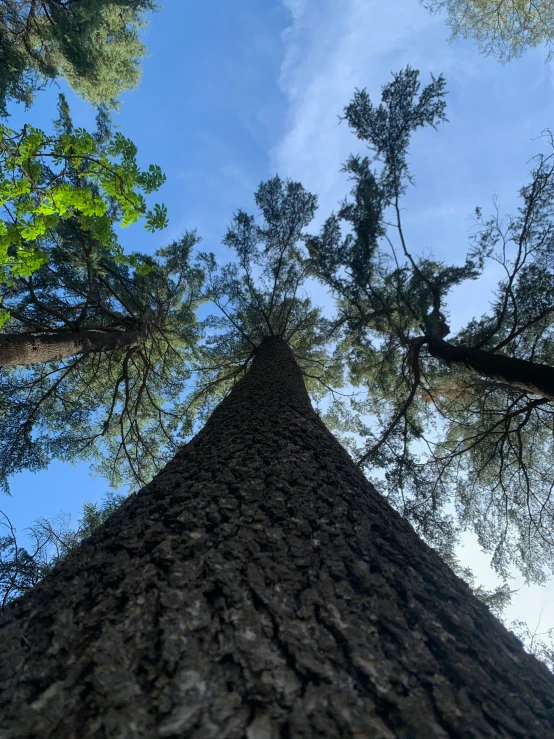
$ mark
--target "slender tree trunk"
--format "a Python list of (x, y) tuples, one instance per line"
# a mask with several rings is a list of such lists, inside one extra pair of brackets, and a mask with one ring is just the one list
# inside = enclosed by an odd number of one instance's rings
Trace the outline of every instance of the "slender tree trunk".
[(453, 345), (443, 340), (431, 337), (428, 341), (429, 353), (433, 356), (441, 359), (449, 365), (454, 364), (463, 364), (481, 375), (502, 383), (554, 401), (554, 368), (550, 366), (510, 357), (504, 355), (470, 347)]
[(0, 630), (0, 739), (93, 738), (272, 739), (295, 738), (409, 739), (507, 737), (542, 739), (552, 735), (554, 723), (554, 679), (487, 610), (369, 483), (313, 411), (292, 352), (279, 338), (264, 341), (250, 370), (215, 411), (203, 430), (139, 493), (131, 497), (45, 580), (5, 610)]
[(13, 365), (27, 365), (54, 361), (79, 354), (110, 351), (121, 348), (131, 348), (140, 345), (144, 340), (144, 330), (131, 330), (106, 332), (91, 330), (87, 330), (80, 332), (64, 332), (32, 335), (26, 334), (0, 334), (0, 366)]

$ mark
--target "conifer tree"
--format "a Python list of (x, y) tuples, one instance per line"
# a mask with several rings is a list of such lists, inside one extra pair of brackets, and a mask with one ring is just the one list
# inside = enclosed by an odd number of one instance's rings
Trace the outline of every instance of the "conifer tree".
[[(476, 229), (465, 263), (448, 264), (411, 245), (402, 220), (401, 200), (411, 180), (407, 162), (410, 134), (423, 125), (436, 126), (445, 119), (445, 83), (441, 76), (421, 90), (417, 71), (406, 68), (383, 88), (381, 105), (375, 106), (365, 91), (357, 91), (344, 116), (356, 134), (373, 151), (373, 157), (350, 157), (345, 167), (354, 182), (351, 196), (325, 224), (319, 236), (307, 240), (314, 273), (332, 287), (339, 303), (340, 318), (335, 324), (335, 336), (342, 330), (349, 359), (351, 382), (367, 391), (366, 401), (358, 398), (352, 407), (356, 415), (353, 427), (364, 440), (358, 451), (359, 463), (368, 469), (386, 472), (382, 486), (391, 501), (432, 545), (440, 547), (455, 539), (457, 529), (472, 527), (500, 574), (506, 577), (512, 564), (520, 568), (527, 578), (540, 582), (554, 565), (553, 510), (551, 497), (554, 378), (554, 281), (552, 245), (554, 178), (553, 154), (538, 157), (529, 182), (520, 192), (522, 203), (519, 213), (503, 224), (498, 216), (486, 220), (477, 208)], [(477, 278), (495, 261), (506, 272), (492, 297), (491, 310), (476, 318), (451, 337), (448, 322), (448, 295), (455, 285)], [(445, 513), (452, 502), (455, 506), (457, 521)], [(359, 414), (374, 418), (376, 425), (361, 422)]]
[[(178, 412), (180, 395), (187, 380), (187, 370), (198, 339), (195, 311), (201, 299), (202, 272), (191, 264), (191, 254), (198, 240), (192, 231), (152, 255), (125, 254), (117, 239), (115, 225), (128, 225), (143, 215), (150, 231), (166, 226), (165, 207), (147, 208), (145, 197), (165, 179), (158, 166), (141, 172), (136, 163), (136, 146), (116, 133), (113, 137), (105, 110), (99, 113), (97, 130), (93, 135), (74, 129), (65, 99), (61, 96), (54, 137), (45, 141), (40, 132), (26, 132), (15, 148), (21, 161), (9, 182), (10, 196), (5, 203), (6, 219), (2, 242), (7, 258), (0, 275), (3, 326), (0, 330), (0, 479), (5, 488), (8, 476), (22, 469), (42, 469), (54, 455), (65, 460), (90, 459), (101, 468), (113, 485), (143, 483), (174, 449), (182, 426), (188, 434), (189, 419)], [(37, 187), (22, 195), (18, 191), (29, 184), (28, 157), (37, 161), (32, 181)], [(58, 162), (51, 170), (50, 159)]]
[(137, 86), (141, 72), (140, 63), (146, 51), (140, 36), (146, 13), (156, 8), (152, 0), (11, 0), (3, 0), (0, 6), (0, 116), (8, 115), (7, 104), (12, 100), (30, 105), (36, 92), (49, 82), (58, 78), (65, 78), (73, 89), (93, 104), (114, 106), (121, 92)]
[(551, 60), (554, 37), (554, 12), (552, 3), (548, 0), (419, 0), (424, 7), (434, 13), (446, 12), (446, 22), (452, 31), (450, 41), (461, 37), (475, 39), (482, 54), (495, 56), (503, 63), (520, 56), (527, 50), (543, 44), (547, 45), (548, 51), (547, 61)]

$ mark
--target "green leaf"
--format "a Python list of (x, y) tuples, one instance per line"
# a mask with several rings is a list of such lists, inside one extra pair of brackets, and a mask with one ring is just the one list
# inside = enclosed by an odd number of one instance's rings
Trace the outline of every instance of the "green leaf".
[(144, 196), (158, 189), (166, 179), (159, 166), (151, 165), (143, 172), (136, 163), (137, 147), (119, 132), (106, 142), (100, 143), (82, 127), (72, 131), (68, 125), (61, 135), (50, 136), (39, 129), (27, 125), (18, 133), (0, 125), (0, 205), (9, 211), (9, 222), (0, 226), (0, 237), (4, 280), (10, 272), (15, 276), (28, 276), (45, 262), (40, 257), (40, 239), (60, 222), (73, 218), (84, 231), (89, 231), (109, 249), (114, 246), (113, 223), (126, 227), (144, 217), (146, 229), (151, 232), (165, 227), (168, 223), (166, 206), (156, 205), (148, 212)]

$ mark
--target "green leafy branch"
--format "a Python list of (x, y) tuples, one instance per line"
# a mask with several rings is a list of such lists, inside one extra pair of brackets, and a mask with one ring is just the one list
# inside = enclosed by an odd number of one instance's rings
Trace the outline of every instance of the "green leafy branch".
[(48, 261), (40, 246), (40, 239), (62, 220), (75, 219), (80, 227), (108, 248), (116, 258), (125, 261), (122, 248), (118, 245), (113, 229), (114, 221), (125, 228), (144, 217), (146, 229), (151, 232), (165, 228), (168, 222), (166, 206), (158, 204), (149, 210), (144, 196), (157, 191), (166, 180), (159, 166), (153, 165), (142, 171), (136, 161), (137, 149), (134, 143), (118, 132), (105, 144), (82, 128), (51, 137), (41, 130), (27, 125), (18, 133), (0, 124), (0, 206), (4, 211), (4, 219), (0, 223), (0, 282), (8, 282), (18, 277), (28, 277)]

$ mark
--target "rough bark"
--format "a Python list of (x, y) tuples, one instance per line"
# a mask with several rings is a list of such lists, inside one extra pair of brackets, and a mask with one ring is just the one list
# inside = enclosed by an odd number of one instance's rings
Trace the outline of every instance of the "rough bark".
[(504, 355), (466, 346), (457, 346), (436, 338), (430, 338), (427, 343), (430, 355), (439, 358), (449, 364), (462, 364), (481, 375), (510, 386), (554, 401), (554, 368), (550, 366), (516, 358), (508, 357)]
[(92, 330), (87, 330), (79, 332), (63, 332), (48, 334), (0, 334), (0, 366), (13, 365), (27, 365), (55, 361), (79, 354), (110, 351), (121, 348), (130, 348), (138, 346), (144, 341), (144, 333), (143, 329), (105, 332)]
[(292, 353), (278, 338), (262, 343), (251, 369), (213, 414), (203, 430), (146, 487), (132, 497), (42, 583), (5, 610), (0, 631), (0, 739), (92, 738), (293, 739), (312, 738), (409, 739), (505, 737), (544, 739), (554, 733), (554, 679), (491, 614), (371, 486), (312, 409)]

